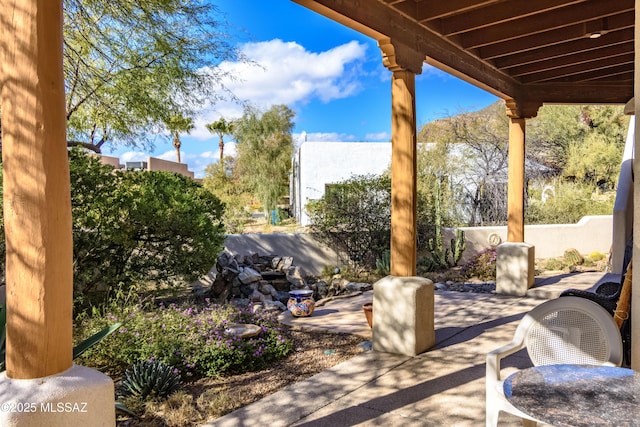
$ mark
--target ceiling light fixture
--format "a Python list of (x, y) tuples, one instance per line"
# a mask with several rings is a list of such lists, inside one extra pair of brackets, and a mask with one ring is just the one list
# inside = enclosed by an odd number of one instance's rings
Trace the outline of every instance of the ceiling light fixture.
[(588, 23), (584, 23), (585, 32), (585, 36), (591, 39), (597, 39), (608, 32), (608, 17), (604, 17), (596, 21), (593, 21)]

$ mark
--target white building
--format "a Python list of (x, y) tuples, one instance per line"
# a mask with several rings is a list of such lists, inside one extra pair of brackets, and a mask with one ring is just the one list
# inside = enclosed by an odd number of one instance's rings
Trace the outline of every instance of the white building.
[(300, 225), (309, 225), (309, 217), (305, 207), (309, 200), (320, 200), (325, 192), (326, 185), (340, 182), (350, 178), (355, 175), (380, 174), (390, 167), (391, 159), (391, 142), (316, 142), (303, 142), (294, 154), (290, 188), (292, 213)]

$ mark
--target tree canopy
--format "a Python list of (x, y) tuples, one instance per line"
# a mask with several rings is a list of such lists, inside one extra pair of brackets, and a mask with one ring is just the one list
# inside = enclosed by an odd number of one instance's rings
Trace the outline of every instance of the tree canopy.
[(222, 164), (224, 159), (224, 135), (228, 135), (233, 133), (234, 128), (235, 124), (234, 121), (229, 121), (222, 117), (217, 120), (217, 121), (207, 124), (206, 127), (210, 132), (218, 135), (219, 139), (220, 160), (220, 164)]
[(247, 188), (254, 192), (265, 210), (269, 213), (276, 207), (279, 199), (288, 193), (292, 154), (294, 148), (291, 133), (294, 125), (292, 121), (295, 114), (287, 105), (277, 105), (262, 113), (253, 107), (247, 107), (243, 116), (235, 122), (233, 133), (236, 139), (238, 156), (236, 165), (239, 175)]
[(64, 0), (64, 67), (69, 145), (81, 145), (99, 153), (105, 143), (143, 145), (151, 143), (151, 135), (166, 132), (170, 117), (179, 116), (190, 118), (205, 100), (214, 102), (225, 93), (219, 84), (225, 72), (214, 66), (225, 60), (242, 59), (229, 38), (224, 22), (217, 9), (211, 2), (203, 0), (149, 0), (132, 2), (127, 0)]
[[(541, 183), (552, 177), (559, 177), (575, 183), (580, 187), (607, 191), (615, 188), (625, 141), (628, 119), (624, 114), (622, 106), (607, 106), (545, 105), (539, 109), (537, 117), (527, 120), (525, 173), (529, 191), (535, 192), (531, 184), (536, 181)], [(451, 156), (456, 158), (457, 172), (448, 164), (458, 181), (449, 183), (454, 197), (465, 210), (460, 216), (471, 225), (501, 224), (506, 220), (506, 191), (508, 148), (508, 122), (503, 101), (497, 102), (479, 111), (452, 116), (425, 125), (419, 133), (419, 142), (446, 144)], [(420, 155), (433, 157), (436, 151), (427, 149)], [(435, 160), (435, 164), (441, 164), (442, 160)], [(556, 187), (559, 181), (554, 181)]]

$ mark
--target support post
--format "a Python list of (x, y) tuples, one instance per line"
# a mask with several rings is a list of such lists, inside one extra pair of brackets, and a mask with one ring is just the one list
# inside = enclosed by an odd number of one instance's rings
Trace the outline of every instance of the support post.
[(510, 117), (509, 132), (508, 161), (508, 195), (507, 199), (508, 203), (507, 242), (524, 242), (524, 193), (525, 171), (525, 119), (517, 117)]
[(72, 243), (69, 171), (66, 144), (66, 126), (62, 56), (62, 0), (0, 0), (0, 9), (3, 58), (1, 66), (2, 105), (4, 214), (6, 243), (7, 318), (6, 351), (7, 376), (16, 379), (32, 379), (60, 373), (72, 366)]
[(497, 247), (496, 294), (525, 296), (528, 289), (533, 286), (535, 273), (534, 264), (535, 247), (524, 242), (525, 173), (525, 134), (526, 118), (534, 117), (541, 104), (537, 102), (517, 102), (509, 99), (506, 103), (509, 120), (508, 171), (508, 186), (507, 197), (508, 201), (507, 218), (507, 242)]
[(374, 284), (372, 341), (374, 350), (414, 356), (433, 346), (435, 342), (434, 317), (434, 286), (430, 280), (416, 276), (417, 252), (417, 142), (415, 102), (415, 75), (421, 73), (424, 56), (400, 44), (384, 39), (378, 42), (383, 54), (383, 63), (392, 73), (392, 143), (391, 234), (391, 275), (384, 278)]
[(392, 181), (391, 194), (392, 198), (391, 209), (391, 274), (395, 276), (415, 276), (417, 261), (417, 211), (416, 207), (417, 195), (417, 164), (415, 100), (415, 74), (405, 71), (394, 71), (392, 78)]
[(383, 39), (379, 43), (383, 56), (383, 63), (392, 73), (392, 145), (391, 232), (391, 275), (407, 277), (415, 276), (417, 259), (417, 156), (415, 82), (415, 75), (421, 73), (424, 56), (416, 53), (402, 45)]
[(525, 190), (525, 141), (526, 119), (535, 117), (542, 103), (537, 101), (506, 100), (507, 115), (510, 119), (509, 128), (508, 161), (508, 192), (507, 199), (508, 205), (507, 242), (524, 243), (524, 208), (525, 202), (524, 198)]
[(7, 314), (6, 337), (6, 372), (0, 373), (0, 386), (4, 407), (25, 409), (18, 411), (0, 411), (0, 425), (8, 427), (46, 426), (50, 427), (115, 426), (114, 388), (112, 379), (97, 371), (72, 364), (72, 232), (70, 182), (66, 140), (65, 98), (62, 55), (63, 43), (63, 15), (62, 0), (0, 0), (0, 50), (3, 55), (0, 61), (0, 77), (2, 116), (3, 195), (6, 247), (6, 292)]

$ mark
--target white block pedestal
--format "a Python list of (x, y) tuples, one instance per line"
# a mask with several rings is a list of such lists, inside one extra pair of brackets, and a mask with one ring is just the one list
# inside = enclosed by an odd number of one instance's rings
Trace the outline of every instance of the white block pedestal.
[(402, 277), (388, 276), (374, 283), (372, 340), (373, 344), (373, 350), (384, 352), (414, 356), (423, 352), (435, 345), (434, 316), (434, 286), (431, 280), (420, 277)]
[(115, 427), (115, 401), (113, 380), (99, 371), (74, 364), (71, 368), (59, 374), (37, 379), (12, 379), (7, 377), (5, 371), (0, 376), (0, 426), (7, 427)]
[(532, 244), (522, 243), (507, 242), (498, 246), (496, 250), (497, 257), (496, 266), (496, 294), (516, 296), (526, 296), (527, 290), (534, 285), (535, 271), (535, 248)]

